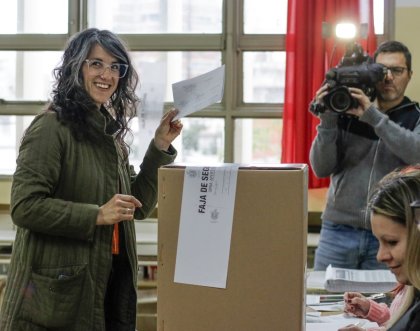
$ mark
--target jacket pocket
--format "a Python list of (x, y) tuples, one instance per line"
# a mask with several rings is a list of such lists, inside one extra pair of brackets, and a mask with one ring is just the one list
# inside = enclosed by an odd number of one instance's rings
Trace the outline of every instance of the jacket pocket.
[(55, 267), (53, 268), (45, 267), (33, 269), (25, 293), (23, 297), (21, 314), (23, 319), (44, 327), (49, 328), (65, 327), (75, 322), (75, 318), (78, 311), (81, 299), (81, 294), (86, 272), (86, 265), (77, 266)]

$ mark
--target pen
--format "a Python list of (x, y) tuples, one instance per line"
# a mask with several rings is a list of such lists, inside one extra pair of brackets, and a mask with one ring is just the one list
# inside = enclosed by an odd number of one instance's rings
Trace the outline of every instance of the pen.
[(332, 294), (330, 295), (320, 295), (320, 299), (324, 299), (337, 298), (343, 298), (343, 294), (338, 294), (336, 295)]
[(343, 294), (339, 295), (321, 295), (320, 298), (320, 302), (328, 302), (343, 301)]
[(308, 304), (306, 305), (311, 307), (314, 306), (327, 306), (340, 305), (344, 304), (344, 301), (324, 301), (326, 302), (314, 303)]

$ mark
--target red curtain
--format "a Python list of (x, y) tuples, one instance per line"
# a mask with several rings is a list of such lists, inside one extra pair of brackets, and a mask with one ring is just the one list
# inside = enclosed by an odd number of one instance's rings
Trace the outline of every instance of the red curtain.
[[(288, 0), (288, 25), (286, 41), (286, 77), (283, 122), (282, 151), (282, 163), (309, 163), (309, 153), (311, 144), (316, 134), (316, 126), (320, 121), (308, 111), (308, 105), (323, 82), (326, 72), (331, 66), (335, 66), (341, 58), (345, 49), (345, 45), (335, 41), (333, 31), (330, 38), (324, 39), (322, 35), (322, 22), (329, 22), (333, 28), (340, 21), (351, 21), (359, 26), (359, 0), (319, 0), (315, 1), (299, 0)], [(368, 45), (370, 49), (366, 49), (366, 43), (362, 44), (366, 51), (374, 51), (377, 45), (371, 42), (375, 40), (373, 28), (373, 0), (369, 0), (370, 4), (369, 28), (370, 37)], [(309, 188), (327, 187), (329, 183), (329, 178), (318, 179), (311, 170), (309, 176)]]

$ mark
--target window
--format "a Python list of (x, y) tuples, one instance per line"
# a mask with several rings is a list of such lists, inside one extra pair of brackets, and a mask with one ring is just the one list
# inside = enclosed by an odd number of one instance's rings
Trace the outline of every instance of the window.
[(243, 83), (244, 87), (243, 92), (243, 101), (246, 103), (268, 103), (272, 104), (284, 102), (285, 74), (286, 54), (285, 52), (271, 52), (273, 51), (255, 52), (248, 51), (243, 53)]
[[(144, 139), (150, 139), (160, 118), (161, 104), (167, 109), (172, 105), (172, 83), (199, 75), (225, 64), (226, 70), (224, 99), (219, 103), (183, 119), (184, 127), (182, 135), (175, 144), (179, 152), (178, 162), (213, 162), (276, 163), (280, 161), (281, 151), (282, 113), (284, 98), (285, 74), (285, 36), (287, 24), (287, 0), (31, 0), (10, 0), (3, 3), (0, 15), (0, 160), (0, 174), (13, 174), (21, 136), (35, 114), (42, 110), (50, 95), (53, 79), (52, 70), (59, 63), (63, 47), (69, 37), (84, 27), (95, 27), (112, 30), (120, 35), (129, 45), (133, 62), (140, 76), (139, 94), (145, 106), (150, 84), (159, 82), (161, 102), (152, 104), (157, 113), (145, 114), (139, 107), (139, 116), (130, 123), (134, 135), (128, 138), (131, 145), (131, 162), (139, 165), (147, 145)], [(390, 25), (384, 26), (382, 18), (388, 20), (393, 13), (393, 0), (375, 0), (375, 27), (379, 41), (391, 37)], [(45, 20), (45, 12), (54, 13)]]
[(223, 0), (215, 0), (211, 1), (205, 0), (164, 0), (90, 0), (88, 3), (88, 20), (89, 26), (101, 29), (107, 29), (119, 34), (127, 34), (190, 33), (222, 33), (222, 24)]
[(277, 1), (267, 0), (256, 1), (250, 0), (244, 0), (244, 20), (243, 29), (245, 34), (286, 34), (287, 30), (287, 21), (285, 13), (287, 14), (287, 0), (281, 0)]
[(21, 100), (47, 100), (50, 93), (53, 81), (52, 70), (59, 62), (62, 52), (58, 51), (0, 51), (0, 91), (2, 99), (16, 101)]
[[(67, 0), (8, 0), (1, 3), (0, 22), (0, 34), (66, 34), (68, 31), (68, 4)], [(49, 15), (46, 19), (46, 13), (53, 13), (53, 15)]]

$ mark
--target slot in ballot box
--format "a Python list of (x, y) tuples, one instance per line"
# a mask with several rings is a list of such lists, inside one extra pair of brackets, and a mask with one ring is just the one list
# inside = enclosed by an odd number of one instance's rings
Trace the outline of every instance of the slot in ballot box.
[[(302, 164), (294, 164), (254, 166), (240, 166), (237, 172), (236, 193), (233, 210), (233, 215), (226, 283), (226, 288), (192, 285), (174, 281), (180, 220), (183, 192), (185, 165), (172, 164), (159, 169), (158, 204), (158, 295), (157, 310), (159, 331), (183, 331), (187, 330), (202, 331), (227, 330), (235, 331), (276, 330), (286, 330), (301, 331), (305, 330), (305, 282), (307, 223), (307, 166)], [(195, 208), (195, 201), (190, 201), (191, 208)]]

